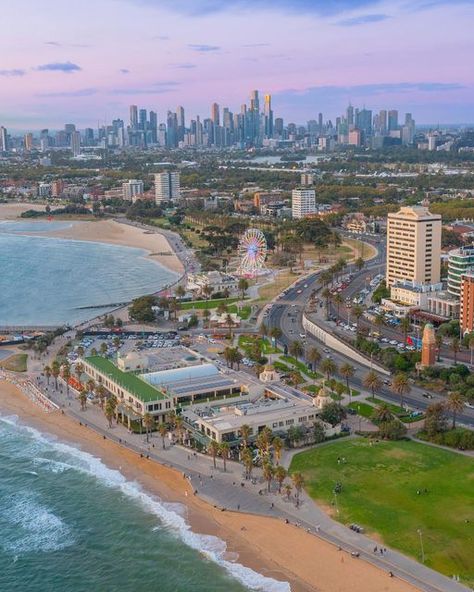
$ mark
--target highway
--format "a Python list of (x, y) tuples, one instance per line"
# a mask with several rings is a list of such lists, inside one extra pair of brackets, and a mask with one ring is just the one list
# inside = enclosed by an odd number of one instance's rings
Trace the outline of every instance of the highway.
[[(278, 327), (282, 330), (282, 337), (278, 340), (280, 345), (287, 345), (296, 340), (304, 343), (306, 350), (315, 345), (323, 355), (330, 355), (339, 368), (345, 362), (351, 363), (355, 370), (355, 374), (350, 382), (353, 387), (359, 390), (367, 390), (363, 385), (363, 380), (369, 369), (337, 351), (331, 350), (319, 341), (308, 334), (304, 340), (301, 336), (306, 333), (302, 325), (302, 315), (313, 291), (320, 288), (319, 272), (309, 276), (290, 289), (273, 304), (264, 320), (269, 328)], [(374, 276), (384, 268), (385, 251), (381, 248), (377, 257), (368, 263), (362, 272), (356, 275), (348, 288), (353, 294), (365, 284), (367, 275)], [(410, 393), (404, 396), (404, 402), (410, 407), (417, 410), (425, 410), (431, 403), (445, 400), (442, 396), (432, 393), (432, 400), (422, 395), (427, 392), (412, 385), (412, 389)], [(399, 398), (385, 383), (376, 395), (392, 403), (399, 404)], [(459, 422), (474, 428), (474, 410), (467, 408), (458, 418)], [(333, 333), (332, 328), (329, 323), (326, 328)], [(380, 375), (383, 381), (388, 382), (387, 377)], [(352, 271), (349, 265), (348, 271)]]

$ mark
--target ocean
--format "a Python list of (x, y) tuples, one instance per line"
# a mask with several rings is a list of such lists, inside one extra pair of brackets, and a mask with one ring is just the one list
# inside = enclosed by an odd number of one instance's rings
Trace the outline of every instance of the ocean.
[[(155, 292), (179, 278), (177, 274), (148, 259), (144, 250), (101, 243), (63, 239), (41, 236), (41, 232), (63, 229), (71, 224), (63, 222), (16, 222), (2, 221), (0, 225), (0, 325), (16, 326), (31, 325), (55, 325), (80, 322), (111, 310), (102, 306), (127, 301), (139, 296)], [(35, 232), (35, 235), (21, 235), (20, 232)]]
[(15, 417), (0, 416), (0, 590), (4, 592), (17, 590), (32, 592), (240, 592), (248, 590), (271, 592), (290, 592), (289, 585), (263, 576), (237, 563), (225, 559), (225, 543), (215, 537), (193, 533), (186, 522), (181, 505), (164, 502), (145, 493), (138, 484), (129, 481), (119, 472), (108, 468), (98, 458), (19, 423)]

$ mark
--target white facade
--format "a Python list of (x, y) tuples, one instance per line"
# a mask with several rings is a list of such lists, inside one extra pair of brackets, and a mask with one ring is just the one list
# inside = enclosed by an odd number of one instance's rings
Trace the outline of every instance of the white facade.
[(143, 181), (139, 180), (130, 180), (123, 183), (122, 186), (122, 196), (124, 200), (133, 200), (134, 197), (138, 195), (143, 194), (144, 190), (144, 185)]
[(292, 191), (292, 218), (299, 219), (316, 214), (316, 193), (314, 189), (296, 189)]
[(175, 200), (180, 198), (180, 176), (178, 172), (165, 172), (161, 173), (154, 174), (155, 184), (155, 201), (158, 203)]

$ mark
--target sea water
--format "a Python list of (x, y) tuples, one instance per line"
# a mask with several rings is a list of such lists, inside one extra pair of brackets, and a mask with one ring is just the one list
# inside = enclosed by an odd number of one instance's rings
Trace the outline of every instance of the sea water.
[[(49, 325), (71, 324), (88, 319), (111, 310), (113, 304), (125, 302), (142, 295), (153, 293), (176, 280), (179, 276), (147, 258), (145, 250), (101, 243), (55, 238), (40, 235), (42, 231), (63, 229), (71, 224), (59, 222), (4, 222), (0, 223), (0, 326)], [(35, 232), (35, 235), (23, 235), (19, 232)]]
[(15, 417), (0, 416), (0, 591), (57, 592), (241, 592), (248, 590), (271, 592), (290, 592), (289, 584), (265, 577), (225, 557), (225, 544), (218, 538), (192, 532), (180, 509), (146, 493), (136, 483), (129, 481), (119, 472), (108, 468), (98, 458), (19, 423)]

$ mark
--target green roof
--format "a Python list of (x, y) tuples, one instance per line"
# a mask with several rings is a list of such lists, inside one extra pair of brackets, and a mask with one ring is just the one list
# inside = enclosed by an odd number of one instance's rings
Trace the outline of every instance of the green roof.
[(159, 390), (132, 373), (122, 371), (108, 359), (100, 356), (86, 357), (85, 361), (102, 373), (106, 375), (114, 382), (118, 385), (124, 388), (143, 402), (146, 403), (158, 400), (162, 400), (167, 397)]

